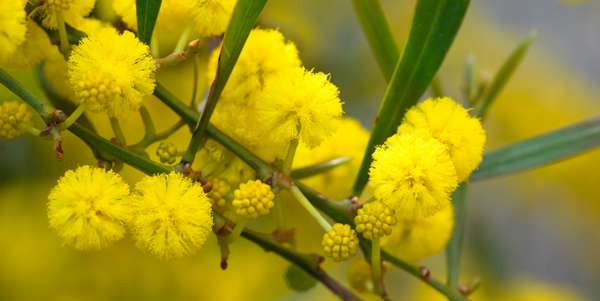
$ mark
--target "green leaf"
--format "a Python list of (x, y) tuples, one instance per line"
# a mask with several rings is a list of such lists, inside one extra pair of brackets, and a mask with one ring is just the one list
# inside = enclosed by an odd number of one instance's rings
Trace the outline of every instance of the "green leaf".
[(409, 38), (401, 58), (397, 64), (395, 70), (389, 83), (378, 113), (364, 157), (352, 192), (356, 195), (361, 193), (368, 180), (368, 171), (371, 161), (371, 156), (376, 146), (382, 144), (388, 137), (394, 133), (402, 120), (406, 110), (415, 104), (425, 91), (442, 63), (459, 29), (470, 2), (469, 0), (420, 0), (417, 4)]
[(197, 125), (183, 160), (187, 161), (191, 161), (200, 146), (204, 143), (205, 139), (204, 133), (209, 124), (210, 118), (216, 106), (220, 96), (223, 91), (231, 73), (237, 61), (250, 32), (256, 23), (257, 19), (265, 5), (267, 0), (239, 0), (236, 4), (232, 16), (225, 33), (219, 58), (216, 76), (211, 86), (205, 107), (202, 115)]
[(399, 56), (399, 51), (379, 0), (353, 0), (354, 10), (357, 15), (367, 39), (382, 72), (386, 80), (390, 79)]
[(459, 277), (460, 263), (461, 249), (463, 237), (466, 206), (466, 200), (468, 185), (466, 182), (461, 184), (453, 194), (452, 199), (454, 214), (454, 219), (455, 221), (451, 238), (446, 248), (447, 278), (448, 287), (457, 288), (459, 284)]
[(136, 0), (136, 8), (137, 20), (138, 36), (141, 41), (150, 46), (152, 35), (156, 22), (159, 12), (162, 0)]
[(312, 165), (292, 170), (290, 176), (294, 179), (300, 179), (305, 178), (322, 173), (326, 172), (330, 170), (346, 163), (353, 159), (350, 157), (339, 157), (334, 159), (322, 162)]
[(477, 111), (477, 115), (485, 118), (490, 107), (494, 101), (503, 89), (521, 62), (537, 35), (536, 31), (533, 31), (525, 38), (509, 56), (503, 64), (484, 93), (484, 95), (479, 108)]
[(478, 169), (471, 176), (471, 180), (479, 180), (518, 172), (553, 163), (569, 158), (599, 146), (600, 144), (600, 116), (592, 119), (546, 134), (517, 143), (492, 152), (485, 155), (483, 161)]

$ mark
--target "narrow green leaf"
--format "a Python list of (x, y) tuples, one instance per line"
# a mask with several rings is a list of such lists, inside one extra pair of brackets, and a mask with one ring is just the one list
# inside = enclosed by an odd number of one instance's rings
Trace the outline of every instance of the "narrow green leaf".
[(417, 4), (409, 38), (401, 58), (396, 65), (395, 70), (389, 83), (378, 113), (364, 157), (352, 192), (356, 195), (361, 193), (368, 180), (368, 171), (371, 161), (371, 156), (376, 146), (382, 144), (388, 137), (394, 133), (402, 120), (406, 110), (415, 104), (425, 91), (442, 63), (459, 29), (471, 0), (420, 0)]
[(27, 89), (17, 81), (9, 74), (5, 70), (0, 68), (0, 82), (8, 89), (13, 93), (18, 96), (29, 105), (44, 118), (46, 118), (49, 112), (47, 110), (45, 105)]
[(490, 107), (507, 83), (521, 62), (537, 35), (536, 31), (533, 31), (525, 38), (509, 56), (503, 64), (495, 76), (485, 92), (479, 108), (477, 111), (477, 115), (485, 118)]
[(312, 165), (305, 167), (292, 170), (291, 174), (290, 174), (292, 178), (296, 179), (300, 179), (305, 178), (322, 173), (326, 172), (330, 170), (346, 163), (353, 159), (350, 157), (340, 157), (334, 159), (322, 162)]
[(368, 41), (386, 81), (390, 79), (399, 56), (399, 51), (379, 0), (353, 0), (354, 10), (357, 15)]
[(141, 41), (149, 45), (159, 12), (162, 0), (136, 0), (136, 8), (137, 20), (138, 36)]
[(471, 180), (479, 180), (513, 173), (557, 162), (574, 156), (594, 148), (600, 146), (600, 116), (592, 119), (546, 134), (517, 143), (492, 152), (485, 155), (483, 161), (478, 169), (471, 176)]
[(462, 183), (453, 194), (452, 201), (454, 213), (454, 219), (455, 221), (451, 238), (446, 248), (447, 278), (447, 285), (452, 288), (457, 288), (459, 284), (460, 263), (461, 249), (463, 237), (466, 206), (466, 198), (468, 186), (468, 183)]
[(192, 160), (199, 147), (204, 143), (206, 137), (204, 133), (209, 124), (210, 118), (217, 104), (219, 98), (237, 61), (250, 32), (256, 23), (257, 19), (265, 5), (267, 0), (239, 0), (236, 4), (232, 16), (225, 33), (219, 58), (216, 76), (212, 84), (203, 113), (195, 129), (191, 140), (183, 160), (188, 162)]

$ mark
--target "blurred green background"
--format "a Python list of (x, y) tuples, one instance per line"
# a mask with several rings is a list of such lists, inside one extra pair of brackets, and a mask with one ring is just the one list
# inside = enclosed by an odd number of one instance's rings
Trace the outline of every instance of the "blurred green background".
[[(56, 180), (66, 169), (93, 162), (91, 154), (75, 137), (65, 134), (65, 161), (55, 161), (50, 142), (25, 137), (14, 141), (0, 141), (0, 300), (334, 300), (333, 296), (320, 285), (300, 295), (287, 288), (283, 276), (288, 263), (240, 239), (233, 247), (229, 267), (226, 271), (219, 270), (219, 254), (213, 238), (198, 255), (175, 262), (161, 262), (139, 251), (126, 239), (110, 249), (94, 253), (81, 253), (64, 246), (48, 227), (46, 215), (46, 196)], [(474, 184), (469, 197), (465, 259), (466, 281), (481, 277), (483, 288), (477, 300), (486, 300), (485, 291), (497, 289), (518, 291), (525, 282), (570, 290), (590, 300), (600, 300), (600, 289), (595, 281), (600, 278), (600, 187), (600, 151), (593, 151), (578, 158), (530, 172)], [(488, 150), (597, 115), (600, 110), (600, 92), (597, 87), (600, 77), (600, 5), (597, 1), (519, 0), (473, 1), (458, 38), (440, 72), (440, 77), (448, 94), (458, 99), (465, 56), (472, 54), (482, 75), (493, 74), (507, 55), (532, 28), (539, 31), (538, 39), (518, 71), (492, 109), (487, 126), (489, 137)], [(261, 27), (277, 27), (297, 45), (305, 66), (331, 73), (333, 82), (340, 87), (347, 114), (360, 119), (367, 128), (372, 121), (385, 88), (385, 83), (358, 25), (349, 0), (308, 1), (269, 1), (260, 20)], [(410, 23), (414, 1), (381, 1), (400, 45), (404, 43)], [(400, 300), (433, 300), (431, 296), (423, 295), (415, 279), (394, 270), (389, 277), (391, 295)], [(297, 209), (292, 222), (301, 230), (300, 242), (305, 249), (318, 252), (319, 229)], [(164, 82), (182, 97), (188, 96), (192, 82), (190, 66), (180, 66), (161, 76)], [(152, 112), (161, 116), (161, 125), (165, 128), (177, 119), (155, 100), (148, 99)], [(142, 136), (141, 122), (135, 116), (123, 121), (129, 139), (134, 140)], [(42, 95), (30, 71), (11, 71), (38, 95)], [(444, 278), (443, 255), (425, 261), (437, 277)], [(345, 281), (347, 265), (327, 265), (334, 275)], [(93, 116), (102, 134), (110, 137), (108, 124), (104, 116)], [(133, 184), (141, 174), (127, 167), (122, 173)], [(181, 130), (173, 142), (185, 146), (187, 135)], [(0, 101), (15, 99), (4, 88), (0, 88)]]

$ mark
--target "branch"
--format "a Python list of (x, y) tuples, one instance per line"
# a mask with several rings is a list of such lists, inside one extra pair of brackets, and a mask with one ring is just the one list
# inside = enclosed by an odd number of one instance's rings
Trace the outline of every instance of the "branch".
[[(267, 251), (271, 251), (301, 268), (321, 282), (335, 294), (345, 300), (349, 300), (360, 301), (360, 299), (321, 269), (319, 265), (308, 260), (308, 256), (284, 248), (280, 246), (271, 239), (268, 239), (261, 235), (249, 230), (244, 230), (242, 236), (262, 247)], [(168, 167), (154, 162), (142, 156), (116, 145), (85, 128), (76, 123), (67, 129), (93, 147), (98, 149), (121, 160), (123, 162), (149, 175), (160, 173), (166, 173), (172, 170)], [(26, 102), (32, 106), (43, 118), (46, 118), (47, 113), (41, 101), (32, 94), (13, 78), (0, 68), (0, 82), (15, 94), (23, 99), (27, 98)]]
[[(296, 183), (302, 192), (312, 204), (335, 221), (341, 223), (353, 225), (353, 217), (351, 213), (352, 204), (349, 200), (340, 202), (329, 200), (327, 197), (300, 183)], [(207, 131), (209, 136), (223, 145), (241, 159), (257, 170), (258, 173), (277, 174), (282, 174), (277, 170), (253, 154), (237, 142), (209, 124)], [(422, 280), (452, 301), (467, 301), (458, 291), (448, 288), (441, 282), (429, 276), (424, 278), (422, 275), (422, 270), (427, 269), (417, 267), (403, 261), (386, 252), (382, 252), (383, 259), (388, 261), (399, 268)], [(154, 94), (160, 100), (175, 111), (180, 117), (191, 125), (196, 124), (198, 118), (198, 114), (191, 110), (182, 102), (169, 92), (162, 86), (158, 84)], [(293, 179), (287, 179), (292, 183)]]

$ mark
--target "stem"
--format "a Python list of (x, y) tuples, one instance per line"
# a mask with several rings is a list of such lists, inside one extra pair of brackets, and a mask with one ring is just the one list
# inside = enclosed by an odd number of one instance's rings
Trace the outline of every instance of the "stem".
[(145, 106), (141, 105), (139, 109), (139, 113), (143, 123), (145, 131), (144, 138), (143, 137), (144, 140), (149, 139), (155, 137), (156, 134), (156, 130), (151, 116), (148, 110)]
[(60, 43), (60, 47), (61, 51), (65, 57), (66, 58), (68, 58), (70, 54), (70, 45), (63, 16), (62, 11), (58, 10), (54, 13), (56, 14), (57, 27), (59, 34)]
[(48, 121), (49, 113), (46, 109), (45, 105), (35, 96), (20, 83), (4, 70), (5, 69), (0, 68), (0, 82), (13, 93), (18, 96), (36, 111), (40, 114), (45, 121)]
[(118, 140), (121, 145), (126, 145), (126, 140), (119, 121), (116, 117), (109, 117), (110, 123), (112, 129), (116, 139)]
[(349, 162), (353, 159), (347, 156), (344, 156), (311, 165), (304, 167), (298, 168), (291, 171), (290, 176), (296, 180), (309, 177), (323, 173)]
[(381, 251), (380, 253), (381, 248), (379, 238), (377, 238), (372, 240), (371, 249), (371, 264), (374, 292), (379, 295), (382, 293), (381, 284), (382, 280), (381, 275)]
[(32, 126), (31, 124), (23, 122), (21, 122), (17, 124), (19, 128), (24, 130), (30, 134), (34, 136), (40, 136), (42, 131)]
[(330, 231), (332, 227), (329, 223), (319, 212), (310, 202), (304, 195), (296, 185), (292, 185), (289, 189), (295, 197), (300, 203), (309, 213), (319, 224), (326, 232)]
[(175, 48), (173, 52), (174, 53), (181, 51), (185, 48), (190, 36), (191, 32), (193, 28), (193, 24), (188, 24), (185, 28), (179, 38)]
[(229, 235), (228, 239), (228, 243), (232, 243), (240, 236), (249, 220), (245, 219), (242, 219), (236, 223), (233, 230)]
[(62, 130), (67, 129), (77, 121), (82, 115), (85, 111), (85, 106), (84, 104), (80, 104), (69, 116), (61, 125), (60, 123), (59, 129)]
[(198, 56), (194, 55), (193, 60), (193, 75), (192, 94), (190, 104), (190, 108), (195, 109), (195, 104), (197, 96), (198, 90), (199, 69), (198, 62)]
[[(265, 178), (271, 175), (275, 171), (272, 167), (249, 151), (230, 137), (223, 133), (210, 124), (207, 129), (207, 133), (210, 137), (218, 142), (257, 171), (257, 174)], [(348, 224), (353, 224), (353, 217), (348, 209), (348, 204), (330, 200), (326, 197), (301, 183), (296, 183), (295, 186), (297, 186), (310, 203), (332, 218), (336, 222)], [(421, 268), (407, 263), (396, 257), (384, 251), (381, 252), (382, 258), (402, 270), (421, 280), (452, 301), (468, 301), (457, 290), (446, 287), (443, 283), (430, 276), (423, 278)], [(196, 124), (198, 120), (198, 114), (192, 110), (179, 100), (159, 83), (154, 91), (155, 96), (180, 116), (187, 123), (192, 126)], [(361, 247), (366, 254), (370, 254), (370, 248), (364, 248), (363, 246), (370, 246), (368, 241), (361, 239)], [(241, 235), (243, 236), (248, 232), (246, 231)], [(250, 239), (247, 234), (246, 238)]]
[(295, 155), (297, 149), (299, 144), (299, 140), (296, 138), (290, 142), (285, 159), (282, 165), (282, 171), (284, 175), (289, 176), (291, 171), (291, 169)]
[(447, 279), (447, 285), (453, 288), (457, 288), (459, 284), (461, 247), (463, 238), (466, 204), (466, 196), (468, 184), (464, 183), (454, 192), (452, 200), (454, 211), (454, 219), (455, 221), (451, 238), (446, 248)]
[(250, 230), (243, 231), (242, 236), (260, 246), (266, 251), (274, 252), (279, 256), (288, 261), (291, 262), (306, 272), (327, 287), (330, 291), (343, 300), (352, 301), (360, 301), (361, 299), (339, 283), (322, 269), (316, 261), (314, 257), (296, 252), (289, 248), (285, 248), (277, 243), (269, 236), (263, 235)]

